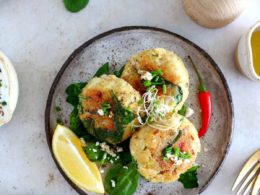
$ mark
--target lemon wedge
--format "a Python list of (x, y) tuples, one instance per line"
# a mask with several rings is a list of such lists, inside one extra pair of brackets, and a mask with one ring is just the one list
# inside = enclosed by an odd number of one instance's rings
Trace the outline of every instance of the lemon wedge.
[(62, 169), (71, 180), (74, 183), (79, 187), (85, 190), (98, 193), (104, 193), (104, 188), (100, 172), (96, 164), (90, 161), (87, 157), (83, 150), (81, 141), (71, 130), (66, 127), (61, 125), (57, 125), (53, 136), (52, 143), (52, 147), (55, 157)]

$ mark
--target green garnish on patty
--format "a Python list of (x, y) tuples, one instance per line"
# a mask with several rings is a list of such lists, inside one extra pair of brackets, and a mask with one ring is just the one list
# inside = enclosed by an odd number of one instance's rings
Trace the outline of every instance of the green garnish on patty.
[(109, 115), (111, 108), (112, 108), (110, 104), (105, 102), (101, 104), (101, 109), (103, 110), (104, 114), (105, 115)]
[(162, 153), (163, 153), (163, 159), (166, 161), (168, 161), (172, 159), (173, 157), (173, 159), (182, 160), (191, 158), (191, 155), (187, 152), (181, 152), (180, 148), (178, 147), (174, 148), (171, 146), (169, 146), (165, 148)]

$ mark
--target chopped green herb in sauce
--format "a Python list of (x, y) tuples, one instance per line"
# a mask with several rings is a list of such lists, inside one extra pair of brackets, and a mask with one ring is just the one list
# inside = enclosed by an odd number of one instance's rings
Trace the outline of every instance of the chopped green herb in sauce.
[(6, 106), (8, 104), (6, 103), (8, 102), (5, 101), (1, 102), (2, 107), (3, 106)]

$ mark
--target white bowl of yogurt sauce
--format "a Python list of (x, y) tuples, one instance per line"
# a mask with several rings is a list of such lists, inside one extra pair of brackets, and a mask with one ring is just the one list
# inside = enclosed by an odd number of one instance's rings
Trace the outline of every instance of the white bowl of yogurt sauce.
[(0, 51), (0, 126), (1, 126), (7, 123), (11, 120), (17, 104), (19, 92), (19, 88), (17, 75), (13, 65), (12, 64), (5, 54)]

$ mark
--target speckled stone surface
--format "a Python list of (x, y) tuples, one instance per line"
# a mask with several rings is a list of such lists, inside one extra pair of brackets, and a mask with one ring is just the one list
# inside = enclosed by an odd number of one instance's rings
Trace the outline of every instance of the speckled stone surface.
[(164, 0), (160, 1), (150, 0), (137, 1), (137, 0), (115, 2), (111, 0), (103, 0), (91, 1), (88, 7), (78, 14), (71, 14), (64, 9), (61, 1), (19, 0), (0, 0), (0, 50), (10, 57), (17, 71), (20, 84), (20, 95), (17, 109), (11, 122), (0, 129), (0, 165), (1, 169), (0, 180), (0, 194), (77, 194), (63, 178), (57, 169), (51, 157), (46, 141), (44, 129), (44, 110), (50, 86), (57, 72), (66, 59), (74, 49), (93, 36), (110, 29), (128, 25), (144, 25), (160, 27), (177, 33), (191, 40), (207, 51), (221, 68), (229, 84), (233, 98), (235, 111), (235, 126), (231, 148), (222, 168), (216, 178), (203, 194), (231, 194), (231, 185), (243, 163), (251, 153), (260, 147), (260, 132), (259, 128), (260, 112), (260, 84), (249, 80), (239, 73), (233, 62), (233, 53), (239, 38), (252, 25), (260, 18), (259, 8), (260, 4), (259, 0), (253, 0), (250, 7), (235, 21), (226, 27), (214, 30), (201, 27), (191, 21), (184, 13), (180, 1), (174, 0)]

